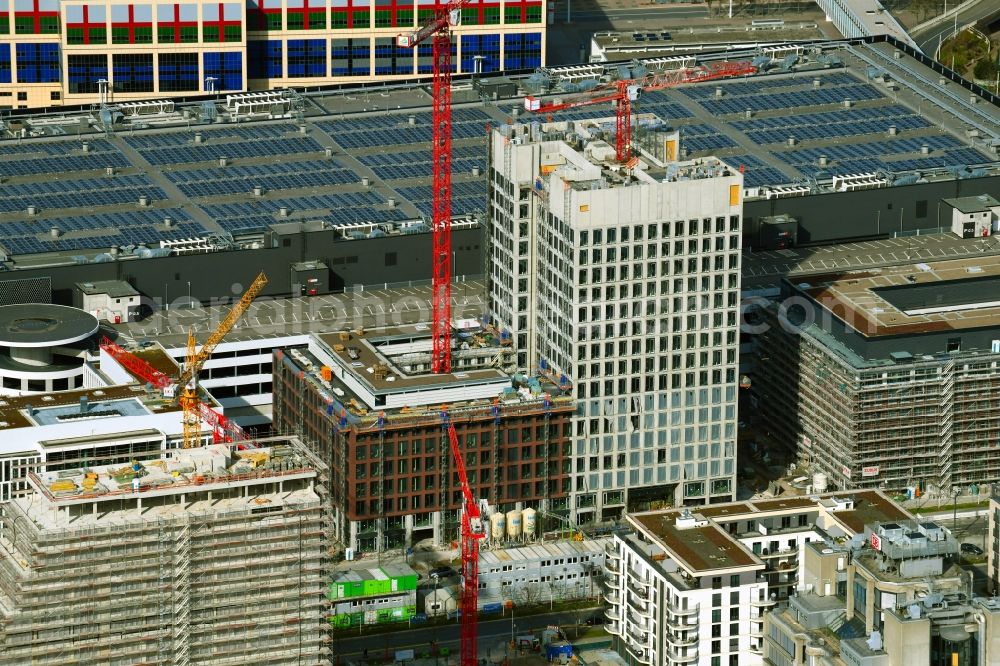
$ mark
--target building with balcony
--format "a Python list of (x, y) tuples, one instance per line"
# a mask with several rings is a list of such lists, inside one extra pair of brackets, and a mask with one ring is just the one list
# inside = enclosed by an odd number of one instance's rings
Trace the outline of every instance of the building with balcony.
[(916, 487), (950, 496), (953, 490), (1000, 480), (1000, 458), (996, 455), (1000, 424), (991, 398), (1000, 379), (1000, 307), (995, 296), (1000, 285), (1000, 257), (978, 257), (895, 266), (854, 272), (789, 276), (783, 283), (783, 300), (765, 309), (765, 331), (759, 338), (760, 366), (753, 380), (753, 391), (773, 439), (795, 449), (800, 460), (827, 477), (829, 489), (865, 488), (900, 489)]
[[(385, 80), (408, 80), (431, 73), (431, 43), (412, 48), (398, 47), (395, 36), (415, 31), (434, 13), (434, 3), (412, 2), (402, 5), (372, 0), (251, 0), (244, 2), (133, 2), (117, 0), (12, 0), (0, 6), (0, 108), (40, 108), (74, 104), (131, 102), (212, 93)], [(538, 0), (484, 0), (471, 3), (462, 11), (461, 24), (453, 29), (453, 63), (456, 73), (535, 69), (543, 64), (545, 41), (543, 3)]]
[(636, 532), (626, 536), (614, 535), (605, 563), (605, 597), (608, 604), (607, 629), (619, 654), (632, 665), (671, 666), (682, 664), (752, 666), (765, 663), (765, 618), (772, 609), (783, 607), (815, 583), (806, 583), (803, 554), (810, 547), (856, 538), (871, 521), (908, 519), (910, 515), (876, 490), (845, 494), (738, 502), (688, 509), (629, 514), (626, 521)]
[(958, 566), (959, 543), (946, 528), (932, 522), (906, 519), (865, 524), (863, 531), (848, 539), (809, 543), (803, 552), (804, 588), (765, 618), (765, 663), (781, 666), (812, 664), (819, 666), (847, 666), (866, 663), (875, 666), (917, 666), (941, 664), (972, 666), (1000, 663), (1000, 600), (974, 596), (971, 573)]
[(1000, 588), (1000, 497), (991, 496), (988, 506), (988, 528), (985, 548), (987, 559), (987, 575), (990, 581), (990, 589), (995, 595)]

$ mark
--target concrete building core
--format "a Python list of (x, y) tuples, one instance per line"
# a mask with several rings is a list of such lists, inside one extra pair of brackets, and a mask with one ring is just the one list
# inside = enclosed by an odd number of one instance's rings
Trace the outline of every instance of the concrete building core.
[[(295, 438), (271, 438), (244, 452), (226, 444), (176, 451), (122, 465), (83, 467), (27, 474), (31, 493), (0, 505), (0, 664), (124, 663), (173, 664), (318, 663), (328, 656), (324, 595), (329, 519), (323, 500), (327, 484), (325, 466)], [(235, 627), (253, 627), (253, 641)]]
[[(627, 166), (614, 162), (614, 118), (504, 126), (491, 135), (489, 288), (490, 310), (497, 323), (513, 333), (519, 368), (549, 368), (570, 378), (581, 406), (573, 420), (575, 466), (572, 475), (572, 512), (581, 523), (620, 516), (625, 504), (661, 500), (692, 503), (730, 500), (735, 489), (737, 330), (740, 285), (742, 174), (715, 158), (664, 162), (645, 149)], [(643, 115), (638, 119), (647, 147), (677, 140), (655, 117)]]
[(489, 504), (487, 519), (507, 511), (533, 508), (563, 516), (569, 511), (570, 419), (576, 404), (561, 378), (541, 374), (534, 377), (500, 370), (511, 366), (512, 348), (500, 331), (473, 321), (454, 322), (453, 372), (446, 374), (429, 373), (431, 341), (426, 325), (311, 335), (306, 349), (277, 350), (274, 363), (274, 428), (279, 431), (299, 431), (331, 469), (331, 499), (335, 534), (345, 549), (366, 552), (411, 545), (425, 538), (441, 544), (456, 538), (461, 494), (442, 414), (446, 409), (463, 449), (473, 495)]

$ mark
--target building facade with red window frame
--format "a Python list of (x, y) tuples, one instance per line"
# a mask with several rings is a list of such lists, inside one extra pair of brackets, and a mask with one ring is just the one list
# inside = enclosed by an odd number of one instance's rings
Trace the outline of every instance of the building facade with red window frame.
[[(153, 0), (0, 0), (0, 108), (31, 108), (163, 98), (177, 95), (389, 80), (405, 81), (430, 74), (430, 47), (404, 50), (395, 46), (396, 35), (416, 30), (439, 6), (434, 0), (254, 0), (221, 2)], [(457, 73), (531, 69), (544, 64), (546, 11), (543, 0), (472, 0), (462, 13), (462, 23), (454, 29), (454, 62)]]

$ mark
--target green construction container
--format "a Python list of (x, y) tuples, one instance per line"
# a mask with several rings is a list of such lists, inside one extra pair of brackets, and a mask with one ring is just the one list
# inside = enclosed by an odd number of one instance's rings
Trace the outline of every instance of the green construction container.
[(415, 590), (417, 587), (418, 577), (415, 571), (411, 567), (401, 564), (399, 565), (389, 565), (382, 568), (382, 571), (390, 578), (390, 593), (397, 592)]
[(381, 569), (355, 570), (339, 573), (330, 584), (329, 595), (330, 599), (335, 600), (364, 597), (381, 596), (403, 592), (417, 590), (418, 574), (410, 567), (402, 564), (385, 566)]
[(379, 569), (372, 569), (367, 572), (371, 578), (365, 580), (365, 596), (375, 596), (387, 594), (391, 592), (391, 582), (388, 576)]

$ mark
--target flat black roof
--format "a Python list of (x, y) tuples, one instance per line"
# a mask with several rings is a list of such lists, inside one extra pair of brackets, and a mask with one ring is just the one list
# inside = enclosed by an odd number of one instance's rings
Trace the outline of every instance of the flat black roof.
[(1000, 300), (1000, 275), (985, 276), (938, 282), (885, 287), (870, 290), (902, 312), (906, 312), (928, 308), (937, 308), (958, 307)]
[(48, 304), (19, 304), (0, 306), (0, 345), (16, 347), (37, 347), (48, 346), (79, 341), (95, 333), (99, 327), (98, 320), (92, 315), (82, 310), (67, 306)]

